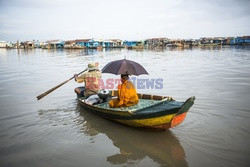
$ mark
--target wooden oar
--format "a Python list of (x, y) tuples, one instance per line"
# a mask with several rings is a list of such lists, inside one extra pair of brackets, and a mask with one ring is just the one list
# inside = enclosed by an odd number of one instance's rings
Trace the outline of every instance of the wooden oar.
[[(74, 76), (69, 79), (54, 87), (43, 93), (36, 97), (37, 99), (38, 100), (39, 100), (53, 91), (60, 87), (74, 78)], [(78, 74), (79, 75), (84, 72), (88, 70), (87, 69), (83, 71)]]

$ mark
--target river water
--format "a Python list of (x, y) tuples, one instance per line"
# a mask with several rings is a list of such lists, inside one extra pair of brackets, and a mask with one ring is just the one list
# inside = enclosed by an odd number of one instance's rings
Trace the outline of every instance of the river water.
[[(94, 50), (87, 51), (81, 50), (44, 50), (40, 49), (28, 50), (12, 50), (0, 49), (0, 166), (5, 167), (26, 166), (24, 167), (45, 166), (71, 167), (86, 166), (104, 167), (115, 166), (147, 166), (151, 167), (166, 166), (187, 166), (194, 167), (207, 166), (244, 167), (250, 164), (250, 85), (250, 47), (226, 47), (215, 47), (184, 49), (148, 50), (135, 50), (119, 49), (98, 51)], [(170, 96), (179, 101), (184, 101), (191, 96), (196, 96), (195, 103), (188, 113), (186, 119), (178, 126), (165, 132), (148, 132), (124, 126), (104, 119), (83, 110), (78, 103), (73, 89), (79, 85), (72, 80), (37, 102), (36, 96), (70, 78), (74, 74), (84, 70), (89, 62), (100, 62), (100, 69), (109, 62), (113, 60), (123, 59), (124, 57), (138, 62), (144, 66), (150, 75), (148, 76), (142, 75), (137, 79), (155, 79), (159, 78), (163, 80), (163, 89), (138, 89), (138, 92)], [(110, 74), (103, 74), (104, 80), (108, 78), (120, 78)]]

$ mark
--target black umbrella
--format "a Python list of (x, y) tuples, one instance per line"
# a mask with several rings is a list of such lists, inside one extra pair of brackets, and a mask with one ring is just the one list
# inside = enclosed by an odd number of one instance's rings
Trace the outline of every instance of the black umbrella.
[(138, 63), (130, 60), (124, 59), (121, 60), (113, 61), (109, 63), (102, 69), (102, 73), (109, 73), (117, 75), (122, 74), (138, 75), (147, 74), (149, 73), (143, 68), (145, 67), (142, 66)]

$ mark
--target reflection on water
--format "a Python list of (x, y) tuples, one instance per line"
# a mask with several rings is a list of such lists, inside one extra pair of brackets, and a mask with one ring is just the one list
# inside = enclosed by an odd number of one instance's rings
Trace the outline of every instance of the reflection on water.
[(117, 164), (124, 165), (139, 161), (146, 157), (151, 158), (155, 162), (161, 165), (166, 166), (181, 166), (183, 167), (188, 166), (185, 160), (185, 153), (179, 141), (171, 131), (167, 131), (166, 133), (161, 133), (147, 132), (134, 129), (126, 127), (120, 124), (103, 121), (102, 118), (96, 118), (97, 116), (87, 112), (79, 105), (76, 110), (83, 117), (84, 127), (83, 133), (88, 134), (91, 136), (94, 136), (100, 133), (105, 134), (112, 142), (115, 147), (119, 148), (119, 153), (112, 155), (107, 157), (107, 161), (113, 164)]
[[(81, 148), (81, 143), (88, 143), (91, 145), (96, 145), (98, 152), (104, 151), (106, 157), (103, 159), (108, 163), (100, 166), (108, 166), (112, 165), (127, 166), (135, 165), (136, 166), (177, 166), (184, 167), (188, 165), (185, 159), (185, 152), (176, 136), (170, 131), (166, 131), (165, 133), (157, 132), (147, 132), (129, 127), (109, 121), (86, 111), (78, 103), (70, 107), (37, 110), (40, 118), (39, 123), (41, 127), (47, 126), (46, 133), (49, 139), (53, 132), (51, 129), (60, 128), (63, 132), (57, 133), (58, 137), (64, 133), (67, 133), (65, 129), (72, 128), (71, 130), (76, 132), (69, 135), (71, 139), (64, 141), (70, 148), (76, 141)], [(114, 148), (112, 149), (102, 150), (109, 142)], [(98, 144), (98, 141), (101, 135), (105, 135), (108, 139), (102, 139), (102, 142)], [(74, 149), (81, 157), (81, 153), (86, 151), (75, 148)], [(85, 158), (82, 160), (92, 163), (92, 159)], [(79, 142), (77, 138), (81, 138), (83, 141)], [(59, 144), (62, 139), (58, 139)], [(94, 152), (94, 154), (99, 154), (101, 153)], [(58, 166), (62, 165), (59, 161)]]

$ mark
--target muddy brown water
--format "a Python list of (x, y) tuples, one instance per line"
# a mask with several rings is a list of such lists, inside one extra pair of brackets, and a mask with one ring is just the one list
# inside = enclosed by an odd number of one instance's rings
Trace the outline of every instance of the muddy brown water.
[[(207, 166), (223, 166), (228, 167), (249, 166), (250, 144), (250, 123), (250, 47), (215, 47), (184, 49), (144, 50), (134, 50), (118, 49), (97, 51), (93, 50), (44, 50), (40, 49), (28, 50), (12, 50), (0, 49), (0, 167), (31, 166), (56, 166), (60, 167), (95, 166), (147, 166), (151, 167), (166, 166), (188, 166), (192, 167)], [(37, 102), (36, 96), (71, 77), (85, 68), (88, 63), (98, 61), (101, 68), (110, 61), (125, 58), (139, 62), (144, 66), (150, 75), (137, 77), (136, 79), (162, 79), (163, 87), (159, 89), (153, 88), (139, 88), (138, 92), (170, 96), (179, 101), (184, 101), (191, 96), (196, 96), (195, 104), (189, 111), (185, 120), (179, 126), (167, 131), (157, 133), (139, 130), (114, 123), (87, 112), (78, 105), (73, 89), (81, 85), (71, 81)], [(110, 74), (103, 74), (104, 81), (110, 78), (120, 78)]]

